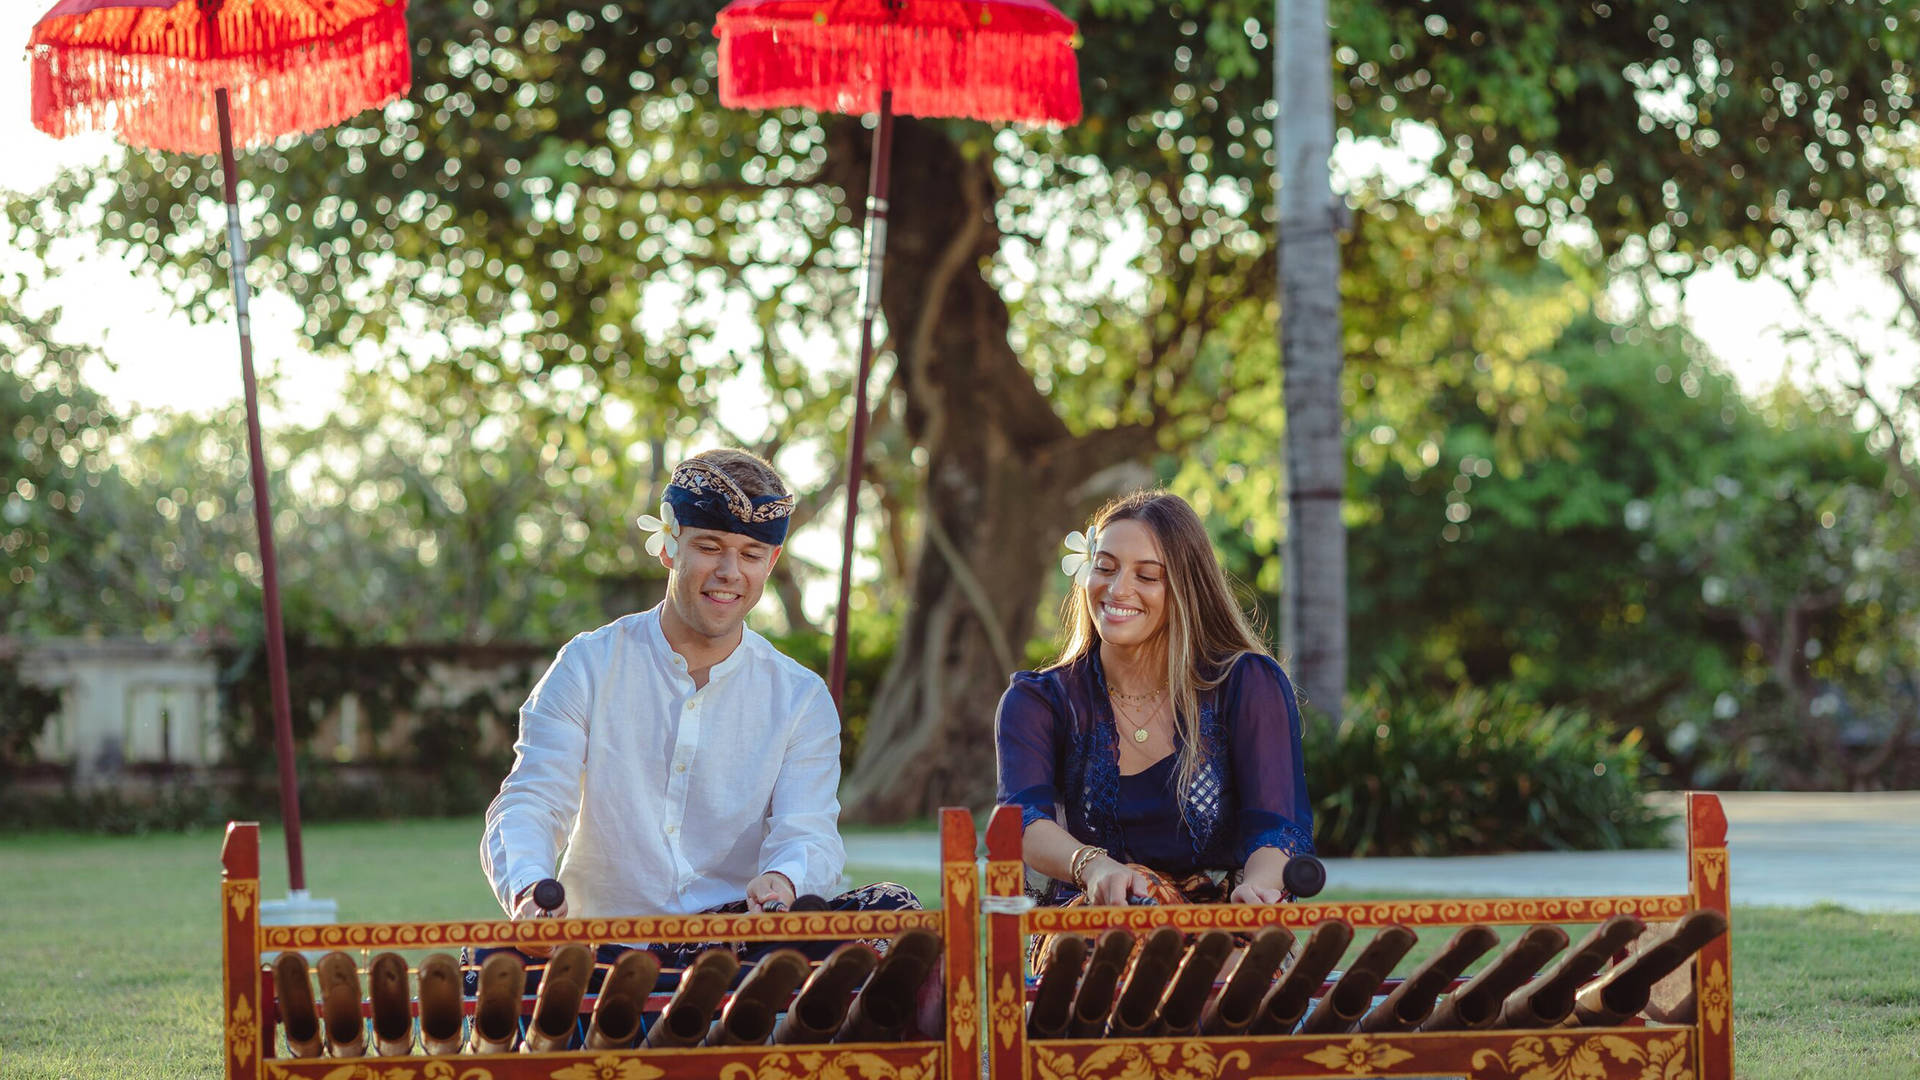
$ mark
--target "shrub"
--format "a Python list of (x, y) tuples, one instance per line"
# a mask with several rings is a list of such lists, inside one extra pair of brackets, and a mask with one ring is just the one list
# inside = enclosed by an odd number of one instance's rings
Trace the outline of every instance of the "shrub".
[(46, 830), (122, 835), (142, 835), (155, 832), (175, 832), (219, 826), (228, 820), (256, 817), (240, 810), (230, 799), (206, 785), (180, 781), (137, 793), (114, 788), (66, 789), (51, 794), (31, 793), (18, 789), (0, 790), (0, 834)]
[(1643, 756), (1637, 732), (1617, 741), (1593, 725), (1585, 713), (1530, 704), (1506, 689), (1464, 688), (1449, 699), (1431, 703), (1395, 699), (1376, 685), (1349, 702), (1342, 727), (1308, 718), (1304, 739), (1309, 790), (1314, 795), (1316, 844), (1327, 855), (1440, 855), (1540, 849), (1573, 850), (1656, 846), (1662, 844), (1668, 819), (1650, 810), (1643, 801)]
[[(51, 792), (0, 788), (0, 834), (45, 830), (130, 835), (220, 827), (230, 820), (279, 821), (281, 817), (277, 786), (253, 776), (228, 770), (216, 776), (182, 775), (148, 784), (81, 788), (69, 786)], [(301, 819), (307, 824), (434, 817), (478, 817), (497, 791), (497, 777), (480, 784), (447, 772), (429, 772), (406, 766), (339, 768), (306, 759), (299, 766)], [(497, 776), (505, 776), (506, 761), (500, 761)]]
[(19, 674), (17, 658), (0, 657), (0, 785), (4, 783), (14, 769), (30, 764), (34, 758), (33, 746), (49, 721), (59, 710), (64, 690), (39, 688), (22, 680)]

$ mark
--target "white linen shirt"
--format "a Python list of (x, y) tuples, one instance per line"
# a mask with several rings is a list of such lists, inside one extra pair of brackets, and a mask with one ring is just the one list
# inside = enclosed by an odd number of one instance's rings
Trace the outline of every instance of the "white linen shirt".
[[(822, 680), (748, 628), (734, 652), (711, 668), (706, 686), (696, 689), (685, 663), (663, 637), (659, 606), (578, 636), (563, 648), (522, 707), (515, 763), (488, 810), (480, 854), (495, 895), (509, 914), (521, 889), (552, 875), (565, 885), (570, 917), (688, 914), (744, 897), (747, 884), (763, 871), (778, 871), (791, 879), (797, 893), (834, 894), (841, 879), (846, 851), (837, 832), (840, 719)], [(563, 839), (567, 850), (555, 872)]]

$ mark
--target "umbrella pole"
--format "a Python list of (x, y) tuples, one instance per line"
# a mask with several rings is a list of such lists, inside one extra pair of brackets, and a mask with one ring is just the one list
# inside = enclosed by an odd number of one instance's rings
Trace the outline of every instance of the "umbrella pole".
[(849, 449), (846, 478), (847, 493), (838, 602), (828, 684), (837, 707), (843, 699), (848, 651), (848, 619), (856, 520), (865, 459), (865, 445), (869, 419), (867, 387), (873, 353), (873, 328), (879, 309), (885, 254), (893, 120), (890, 90), (882, 90), (873, 145), (865, 226), (864, 275), (862, 286), (862, 328), (852, 432)]
[(249, 296), (245, 277), (246, 249), (240, 221), (228, 91), (225, 87), (214, 90), (220, 139), (232, 281), (239, 335), (253, 499), (263, 571), (263, 600), (267, 656), (279, 776), (280, 796), (289, 869), (289, 888), (297, 896), (305, 893), (304, 871), (297, 783), (295, 775), (286, 659), (271, 512), (250, 336)]

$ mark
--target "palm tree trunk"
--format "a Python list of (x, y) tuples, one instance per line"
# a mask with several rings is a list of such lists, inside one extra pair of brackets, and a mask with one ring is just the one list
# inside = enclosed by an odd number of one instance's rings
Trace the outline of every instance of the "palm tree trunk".
[(1278, 36), (1276, 71), (1279, 235), (1278, 266), (1282, 296), (1280, 327), (1285, 411), (1286, 542), (1282, 604), (1283, 644), (1298, 685), (1309, 702), (1338, 722), (1347, 678), (1346, 539), (1340, 510), (1344, 489), (1344, 414), (1341, 397), (1342, 355), (1337, 228), (1343, 208), (1331, 195), (1329, 161), (1333, 132), (1330, 43), (1326, 0), (1276, 0)]

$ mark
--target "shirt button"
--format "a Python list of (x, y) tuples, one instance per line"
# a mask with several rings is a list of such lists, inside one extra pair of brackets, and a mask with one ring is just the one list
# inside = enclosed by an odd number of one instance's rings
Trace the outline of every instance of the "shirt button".
[(677, 834), (677, 826), (668, 826), (665, 831), (668, 836)]
[(688, 767), (684, 764), (677, 764), (675, 767), (675, 773), (685, 773)]

